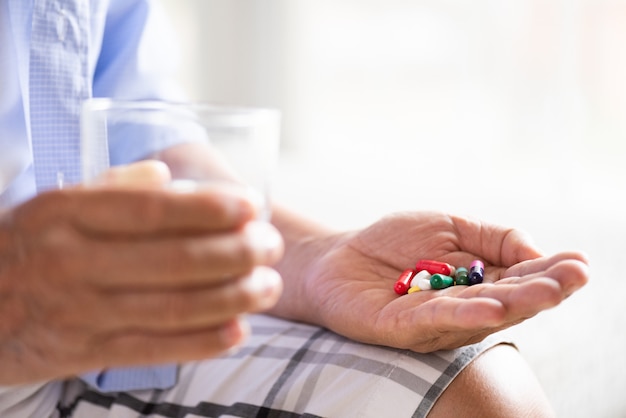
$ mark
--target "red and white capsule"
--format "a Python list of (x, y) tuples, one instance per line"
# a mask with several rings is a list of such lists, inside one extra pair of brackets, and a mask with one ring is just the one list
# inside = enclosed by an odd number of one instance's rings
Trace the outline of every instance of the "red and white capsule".
[(412, 269), (406, 269), (401, 273), (396, 282), (394, 286), (394, 291), (399, 295), (404, 295), (409, 291), (411, 281), (416, 272)]
[(454, 276), (456, 270), (455, 267), (450, 265), (450, 264), (433, 260), (419, 260), (416, 264), (415, 270), (419, 271), (424, 270), (428, 271), (431, 274), (442, 274), (448, 276)]

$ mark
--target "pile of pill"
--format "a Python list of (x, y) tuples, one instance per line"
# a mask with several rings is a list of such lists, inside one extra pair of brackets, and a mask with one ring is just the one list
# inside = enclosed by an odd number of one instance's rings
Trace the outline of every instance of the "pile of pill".
[(397, 294), (402, 295), (422, 290), (439, 289), (443, 289), (455, 285), (473, 285), (482, 283), (484, 276), (484, 264), (479, 260), (474, 260), (471, 264), (469, 270), (464, 267), (460, 267), (456, 268), (447, 263), (431, 260), (419, 260), (416, 264), (414, 268), (404, 270), (397, 280), (394, 286), (394, 290)]

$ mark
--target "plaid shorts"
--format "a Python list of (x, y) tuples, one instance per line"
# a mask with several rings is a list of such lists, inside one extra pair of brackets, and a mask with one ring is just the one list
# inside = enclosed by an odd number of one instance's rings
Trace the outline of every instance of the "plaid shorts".
[(322, 328), (261, 315), (250, 316), (253, 333), (243, 347), (227, 356), (186, 364), (180, 367), (177, 386), (167, 390), (147, 390), (108, 394), (99, 393), (78, 380), (67, 383), (56, 413), (57, 417), (93, 418), (180, 417), (360, 417), (425, 417), (437, 399), (458, 373), (478, 355), (501, 341), (494, 338), (460, 349), (423, 354), (402, 350), (357, 343)]

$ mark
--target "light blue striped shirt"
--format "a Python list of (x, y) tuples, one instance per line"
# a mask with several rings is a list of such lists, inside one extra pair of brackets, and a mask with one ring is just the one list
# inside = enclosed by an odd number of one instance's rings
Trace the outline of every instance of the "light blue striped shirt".
[[(37, 191), (56, 186), (58, 179), (49, 174), (62, 173), (66, 184), (80, 181), (79, 148), (79, 111), (82, 100), (92, 96), (126, 99), (150, 99), (181, 100), (182, 96), (172, 77), (175, 47), (162, 11), (150, 0), (0, 0), (0, 208), (13, 205), (32, 197)], [(85, 381), (102, 391), (116, 391), (171, 387), (176, 381), (177, 366), (172, 365), (158, 367), (141, 367), (89, 373), (82, 377)], [(139, 155), (147, 155), (152, 149), (147, 141), (130, 154), (113, 152), (112, 164), (125, 163)]]

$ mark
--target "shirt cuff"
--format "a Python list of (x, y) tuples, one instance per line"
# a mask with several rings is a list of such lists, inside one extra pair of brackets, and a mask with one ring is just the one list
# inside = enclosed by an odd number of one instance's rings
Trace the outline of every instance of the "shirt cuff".
[(89, 385), (101, 392), (114, 392), (135, 390), (156, 389), (167, 389), (173, 387), (177, 381), (178, 367), (175, 365), (165, 365), (161, 366), (156, 366), (138, 367), (91, 372), (82, 375), (81, 379)]

